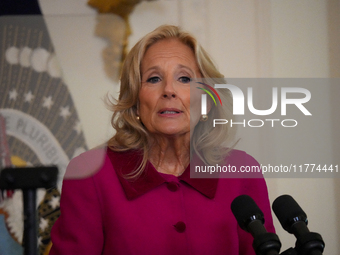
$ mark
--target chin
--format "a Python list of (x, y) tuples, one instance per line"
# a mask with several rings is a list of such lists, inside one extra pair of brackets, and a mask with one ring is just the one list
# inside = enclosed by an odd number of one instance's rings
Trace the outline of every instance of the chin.
[(170, 133), (170, 132), (166, 135), (176, 137), (188, 135), (190, 134), (190, 131), (186, 132), (174, 132)]
[(173, 129), (169, 128), (165, 130), (161, 130), (160, 134), (164, 135), (165, 136), (172, 136), (176, 137), (177, 136), (181, 136), (187, 134), (191, 133), (190, 132), (190, 130), (184, 131), (186, 130), (181, 129), (181, 130), (174, 128)]

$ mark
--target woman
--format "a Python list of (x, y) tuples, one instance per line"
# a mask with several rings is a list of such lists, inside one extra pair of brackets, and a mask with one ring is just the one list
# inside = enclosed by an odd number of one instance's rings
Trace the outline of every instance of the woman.
[[(112, 105), (113, 114), (112, 123), (117, 132), (108, 143), (108, 148), (89, 151), (72, 160), (68, 166), (63, 185), (61, 203), (61, 215), (53, 227), (52, 232), (53, 245), (50, 254), (183, 254), (254, 254), (251, 235), (240, 229), (230, 209), (230, 205), (234, 198), (242, 194), (249, 194), (264, 212), (267, 231), (274, 232), (270, 210), (266, 185), (264, 179), (206, 178), (190, 178), (190, 164), (194, 163), (203, 165), (223, 162), (237, 167), (259, 165), (252, 157), (243, 152), (229, 149), (223, 149), (221, 137), (232, 136), (226, 125), (214, 129), (207, 128), (215, 115), (231, 113), (230, 106), (221, 108), (208, 101), (208, 120), (200, 116), (202, 89), (193, 89), (190, 96), (190, 81), (196, 78), (222, 77), (205, 52), (191, 35), (174, 26), (161, 26), (140, 40), (133, 48), (126, 58), (121, 75), (121, 89), (118, 101)], [(227, 92), (219, 91), (220, 96), (225, 99), (231, 98)], [(196, 87), (205, 86), (197, 82)]]

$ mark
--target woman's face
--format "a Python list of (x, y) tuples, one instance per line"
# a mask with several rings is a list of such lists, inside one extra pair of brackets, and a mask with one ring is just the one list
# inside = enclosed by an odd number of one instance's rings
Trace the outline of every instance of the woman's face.
[[(193, 78), (198, 78), (202, 76), (197, 65), (193, 51), (186, 45), (176, 39), (164, 39), (154, 44), (147, 50), (141, 63), (141, 72), (142, 84), (139, 95), (139, 108), (138, 113), (144, 125), (150, 133), (170, 136), (188, 134), (190, 131), (190, 80)], [(195, 126), (199, 120), (199, 115), (191, 120)]]

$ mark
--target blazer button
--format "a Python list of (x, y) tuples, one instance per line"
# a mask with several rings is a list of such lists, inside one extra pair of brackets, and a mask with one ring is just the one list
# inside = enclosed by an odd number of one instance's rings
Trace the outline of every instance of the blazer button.
[(178, 188), (179, 188), (177, 183), (175, 182), (169, 182), (168, 184), (167, 182), (167, 187), (169, 190), (174, 192), (178, 190)]
[(184, 232), (186, 228), (186, 224), (182, 221), (178, 221), (180, 222), (177, 222), (174, 226), (177, 232), (182, 233)]

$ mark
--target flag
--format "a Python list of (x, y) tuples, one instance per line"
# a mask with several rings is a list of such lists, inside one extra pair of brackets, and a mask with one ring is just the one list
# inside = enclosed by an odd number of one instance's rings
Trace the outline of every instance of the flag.
[[(87, 149), (86, 144), (76, 109), (70, 93), (62, 78), (62, 72), (42, 15), (35, 16), (24, 15), (12, 16), (0, 16), (0, 153), (0, 169), (4, 167), (47, 165), (56, 164), (59, 168), (60, 174), (59, 185), (69, 160)], [(0, 202), (0, 255), (10, 255), (23, 254), (22, 242), (23, 232), (22, 197), (21, 191), (17, 190), (13, 194), (5, 192), (3, 198)], [(60, 184), (59, 187), (47, 191), (43, 190), (38, 190), (38, 220), (39, 230), (38, 241), (40, 254), (45, 254), (50, 242), (50, 231), (53, 224), (59, 215)], [(0, 8), (0, 15), (9, 14), (36, 14), (40, 11), (36, 1), (18, 0), (2, 0)], [(31, 8), (26, 7), (31, 4)]]

